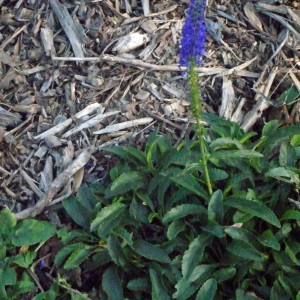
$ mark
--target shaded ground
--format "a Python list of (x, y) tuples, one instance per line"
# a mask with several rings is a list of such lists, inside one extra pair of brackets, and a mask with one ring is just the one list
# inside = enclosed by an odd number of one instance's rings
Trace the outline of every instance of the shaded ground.
[[(193, 121), (190, 115), (184, 73), (177, 66), (178, 59), (177, 54), (187, 1), (151, 1), (148, 12), (148, 1), (25, 1), (5, 1), (1, 2), (0, 24), (1, 28), (0, 43), (1, 76), (0, 81), (0, 201), (17, 213), (20, 219), (43, 212), (50, 202), (56, 204), (44, 216), (61, 226), (61, 221), (56, 212), (60, 201), (75, 191), (82, 182), (89, 183), (99, 180), (106, 174), (113, 162), (99, 150), (104, 146), (113, 144), (132, 145), (142, 149), (150, 132), (156, 130), (171, 137), (175, 143), (188, 137)], [(300, 5), (296, 2), (285, 1), (281, 4), (269, 0), (255, 3), (244, 1), (209, 1), (207, 8), (207, 24), (208, 30), (207, 49), (203, 65), (199, 70), (205, 110), (238, 122), (246, 130), (259, 130), (262, 123), (276, 118), (287, 124), (299, 124), (299, 104), (297, 100), (300, 89), (299, 79)], [(39, 198), (43, 206), (34, 206)], [(279, 96), (293, 86), (290, 92)]]

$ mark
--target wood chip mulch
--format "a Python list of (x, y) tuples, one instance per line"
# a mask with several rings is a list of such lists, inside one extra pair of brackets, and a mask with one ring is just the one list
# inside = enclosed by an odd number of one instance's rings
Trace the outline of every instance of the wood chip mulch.
[[(0, 27), (0, 203), (17, 213), (19, 219), (35, 216), (47, 209), (47, 217), (59, 225), (60, 221), (53, 208), (69, 195), (75, 192), (82, 183), (98, 182), (108, 171), (114, 161), (100, 150), (106, 145), (130, 145), (143, 149), (150, 132), (155, 130), (170, 137), (175, 143), (188, 137), (193, 121), (190, 114), (190, 104), (186, 94), (187, 84), (183, 68), (178, 67), (178, 50), (185, 13), (189, 1), (163, 0), (159, 1), (115, 0), (74, 1), (54, 0), (9, 1), (1, 0)], [(278, 97), (292, 86), (300, 93), (299, 73), (300, 25), (300, 2), (266, 0), (262, 2), (209, 0), (207, 4), (207, 48), (202, 67), (198, 69), (205, 110), (239, 123), (245, 131), (261, 128), (263, 123), (272, 119), (278, 119), (285, 124), (300, 124), (300, 108), (297, 96), (293, 103), (278, 102)]]

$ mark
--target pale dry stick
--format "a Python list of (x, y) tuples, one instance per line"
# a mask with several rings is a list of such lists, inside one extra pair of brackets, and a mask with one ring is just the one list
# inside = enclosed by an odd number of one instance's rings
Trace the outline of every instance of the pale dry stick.
[(146, 117), (145, 118), (135, 119), (136, 120), (127, 121), (120, 123), (109, 125), (103, 129), (93, 132), (93, 135), (101, 134), (110, 133), (133, 127), (135, 127), (141, 125), (145, 125), (152, 122), (153, 120), (152, 118)]
[(4, 175), (8, 175), (12, 174), (0, 166), (0, 173), (1, 171)]
[[(149, 63), (144, 62), (141, 60), (134, 59), (130, 59), (122, 57), (108, 55), (104, 55), (101, 57), (52, 57), (53, 60), (66, 61), (78, 61), (95, 62), (99, 62), (104, 61), (131, 65), (144, 68), (148, 68), (157, 71), (171, 71), (182, 72), (186, 71), (187, 67), (180, 67), (177, 65), (157, 65)], [(259, 78), (257, 77), (261, 76), (257, 73), (242, 70), (246, 67), (256, 59), (256, 56), (255, 58), (239, 66), (229, 69), (218, 67), (220, 68), (212, 68), (196, 67), (195, 71), (199, 72), (199, 76), (215, 75), (219, 73), (219, 76), (229, 75), (234, 73), (240, 76), (255, 78)]]
[(256, 83), (255, 83), (253, 87), (256, 88), (262, 83), (262, 78), (264, 78), (266, 72), (270, 65), (270, 64), (274, 57), (276, 57), (279, 53), (287, 41), (288, 37), (288, 31), (287, 31), (285, 36), (283, 40), (276, 50), (268, 60), (265, 65), (265, 67), (259, 78)]
[[(70, 118), (60, 123), (46, 131), (33, 138), (36, 139), (41, 139), (46, 137), (50, 135), (54, 135), (62, 131), (72, 124), (73, 120), (74, 119)], [(90, 105), (89, 105), (82, 110), (77, 113), (73, 116), (74, 118), (79, 119), (84, 116), (91, 114), (100, 109), (101, 110), (102, 110), (102, 106), (98, 103), (94, 103)]]
[(26, 120), (18, 126), (11, 130), (5, 133), (4, 136), (10, 135), (16, 132), (17, 131), (31, 120), (34, 116), (32, 113), (28, 118), (27, 120)]
[(271, 86), (274, 80), (277, 73), (277, 68), (274, 68), (268, 77), (268, 82), (263, 92), (263, 96), (260, 97), (252, 110), (247, 113), (241, 125), (241, 128), (246, 132), (250, 129), (261, 116), (264, 110), (268, 108), (271, 104), (271, 101), (267, 100), (266, 100), (269, 94)]
[(25, 25), (24, 25), (18, 29), (9, 37), (0, 45), (0, 49), (3, 50), (10, 42), (11, 41), (17, 36), (24, 30), (27, 28), (27, 24)]
[(42, 212), (63, 187), (64, 187), (70, 182), (70, 178), (80, 169), (88, 162), (92, 154), (95, 150), (95, 147), (90, 147), (83, 150), (78, 156), (63, 172), (59, 174), (51, 184), (48, 191), (45, 194), (36, 204), (35, 206), (26, 209), (20, 212), (15, 215), (18, 220), (24, 219), (30, 217), (34, 217)]

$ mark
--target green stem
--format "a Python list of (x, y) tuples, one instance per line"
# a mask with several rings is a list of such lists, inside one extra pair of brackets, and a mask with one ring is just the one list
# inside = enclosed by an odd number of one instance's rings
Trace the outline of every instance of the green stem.
[(199, 86), (198, 85), (198, 76), (196, 70), (195, 72), (196, 62), (192, 60), (189, 70), (190, 95), (192, 113), (196, 121), (196, 130), (199, 138), (200, 150), (202, 158), (202, 163), (204, 171), (204, 174), (209, 195), (213, 194), (210, 178), (207, 164), (207, 160), (204, 141), (204, 136), (203, 125), (201, 124), (202, 104), (202, 99)]

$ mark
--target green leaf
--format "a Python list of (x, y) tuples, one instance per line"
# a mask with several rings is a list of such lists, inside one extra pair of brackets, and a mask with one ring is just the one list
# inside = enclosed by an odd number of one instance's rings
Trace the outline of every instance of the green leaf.
[(150, 289), (150, 284), (148, 278), (142, 277), (144, 278), (139, 278), (133, 279), (128, 282), (127, 287), (128, 289), (134, 291), (138, 291), (142, 292), (149, 291)]
[(191, 151), (188, 147), (186, 147), (180, 150), (180, 151), (175, 148), (172, 148), (165, 152), (159, 159), (159, 169), (161, 170), (169, 168), (172, 165), (185, 166), (188, 160), (190, 159)]
[(101, 149), (104, 151), (110, 152), (118, 156), (123, 159), (132, 163), (137, 166), (142, 165), (146, 166), (147, 164), (144, 154), (135, 148), (131, 147), (105, 147)]
[(279, 106), (285, 104), (289, 105), (295, 102), (298, 97), (299, 97), (299, 93), (298, 89), (294, 86), (292, 86), (281, 94), (278, 98), (276, 102), (277, 102)]
[(206, 225), (201, 227), (203, 230), (208, 232), (214, 235), (219, 238), (222, 238), (224, 234), (222, 228), (216, 221), (208, 219)]
[(279, 121), (277, 120), (272, 120), (268, 122), (264, 125), (262, 132), (262, 136), (269, 136), (273, 133), (276, 132), (276, 131), (280, 125)]
[(299, 184), (300, 179), (299, 178), (299, 174), (292, 170), (284, 167), (276, 167), (278, 168), (274, 168), (265, 173), (265, 176), (267, 176), (275, 178), (284, 182), (296, 184)]
[(79, 225), (87, 229), (89, 228), (90, 224), (90, 215), (86, 210), (84, 206), (80, 203), (76, 197), (72, 196), (71, 196), (61, 202), (68, 215)]
[(160, 300), (162, 299), (167, 300), (171, 299), (166, 290), (162, 282), (160, 274), (153, 269), (151, 267), (149, 270), (151, 283), (152, 287), (151, 298), (153, 300)]
[(52, 223), (44, 221), (39, 221), (32, 219), (26, 219), (21, 221), (17, 224), (15, 232), (12, 238), (12, 244), (16, 246), (23, 246), (27, 245), (28, 246), (47, 241), (51, 237), (55, 234), (56, 230), (56, 226)]
[(223, 202), (222, 204), (223, 198), (222, 191), (220, 190), (216, 190), (211, 196), (208, 206), (208, 218), (215, 221), (221, 225), (222, 225), (223, 221)]
[(209, 160), (218, 159), (223, 159), (235, 158), (239, 159), (244, 158), (249, 158), (262, 157), (264, 156), (260, 153), (252, 150), (226, 150), (222, 151), (221, 149), (210, 154), (209, 159)]
[(55, 257), (55, 258), (54, 262), (56, 266), (57, 265), (61, 264), (66, 258), (70, 254), (78, 249), (84, 249), (86, 245), (83, 243), (73, 243), (75, 244), (71, 244), (67, 245), (58, 251)]
[(203, 284), (198, 293), (196, 297), (196, 300), (209, 300), (209, 299), (213, 300), (215, 297), (215, 296), (217, 289), (217, 283), (215, 279), (214, 278), (210, 278), (212, 279), (209, 279)]
[[(211, 150), (210, 152), (216, 151), (219, 149), (227, 149), (225, 148), (232, 149), (236, 148), (239, 150), (243, 150), (245, 146), (238, 141), (239, 140), (228, 138), (218, 138), (211, 142), (209, 146)], [(231, 147), (234, 145), (236, 147)]]
[(262, 253), (257, 250), (250, 244), (240, 240), (234, 240), (227, 246), (227, 250), (235, 255), (243, 258), (249, 260), (259, 261), (261, 262), (268, 258)]
[(183, 187), (187, 189), (193, 193), (203, 198), (207, 198), (207, 193), (202, 186), (195, 177), (191, 174), (187, 173), (187, 171), (176, 168), (171, 168), (167, 170), (161, 173), (161, 174), (170, 179), (178, 185)]
[(296, 160), (297, 159), (295, 150), (289, 143), (285, 142), (283, 143), (282, 143), (280, 147), (279, 158), (279, 162), (280, 166), (284, 167), (285, 166), (291, 166), (291, 167), (295, 166)]
[(269, 229), (265, 231), (260, 235), (255, 237), (261, 244), (265, 246), (273, 249), (277, 251), (281, 250), (280, 249), (280, 245), (276, 238), (275, 237), (270, 229)]
[(176, 220), (172, 222), (169, 226), (167, 230), (167, 236), (169, 240), (173, 240), (178, 234), (179, 233), (185, 229), (186, 225), (186, 223), (181, 219), (176, 219)]
[(229, 178), (228, 177), (228, 173), (224, 170), (216, 168), (210, 167), (209, 170), (210, 180), (213, 182), (215, 182)]
[(44, 292), (40, 293), (32, 298), (32, 300), (56, 300), (59, 295), (54, 291), (52, 290), (51, 290)]
[(134, 171), (129, 171), (127, 172), (122, 174), (117, 178), (114, 180), (108, 192), (105, 196), (108, 198), (109, 197), (113, 197), (120, 194), (123, 194), (129, 191), (133, 190), (146, 188), (147, 179), (146, 178), (142, 173)]
[(85, 245), (80, 248), (77, 248), (70, 256), (64, 265), (64, 269), (68, 270), (71, 269), (78, 267), (81, 263), (89, 257), (93, 252), (89, 246)]
[(289, 219), (296, 220), (300, 220), (300, 212), (295, 210), (289, 210), (285, 211), (281, 218), (281, 220), (291, 220)]
[(165, 224), (169, 222), (173, 221), (177, 219), (180, 219), (192, 214), (202, 214), (206, 215), (207, 214), (207, 210), (201, 205), (193, 204), (183, 204), (173, 208), (169, 211), (167, 212), (163, 218), (163, 223)]
[(217, 271), (212, 275), (212, 279), (213, 278), (218, 282), (216, 283), (220, 283), (227, 280), (232, 278), (236, 273), (236, 268), (232, 267), (228, 267), (230, 268), (224, 268)]
[(115, 266), (112, 266), (105, 270), (105, 271), (102, 278), (102, 287), (103, 289), (107, 294), (109, 300), (122, 300), (124, 299), (122, 285)]
[(138, 253), (140, 255), (150, 260), (152, 260), (164, 263), (170, 263), (171, 261), (168, 255), (161, 249), (157, 246), (155, 246), (145, 241), (140, 239), (141, 240), (135, 240), (132, 247), (134, 251)]
[(191, 275), (195, 268), (198, 264), (202, 260), (204, 251), (208, 243), (208, 237), (204, 235), (200, 235), (194, 239), (190, 244), (188, 249), (185, 251), (182, 260), (182, 273), (183, 277), (188, 277)]
[(108, 251), (111, 258), (115, 263), (127, 272), (130, 272), (132, 266), (129, 261), (123, 249), (122, 248), (120, 243), (117, 238), (113, 235), (109, 235), (107, 242)]
[(125, 228), (118, 228), (114, 230), (114, 233), (118, 236), (122, 238), (127, 244), (131, 246), (133, 243), (133, 239), (132, 241), (133, 236), (133, 232), (129, 233)]
[(94, 220), (92, 222), (90, 228), (91, 231), (95, 231), (99, 229), (99, 226), (104, 225), (102, 224), (109, 226), (112, 221), (120, 216), (124, 211), (126, 207), (127, 206), (121, 203), (117, 202), (116, 202), (101, 209)]
[(250, 243), (249, 235), (247, 231), (244, 229), (243, 228), (229, 227), (224, 230), (226, 234), (227, 234), (232, 238), (237, 240), (241, 240)]
[(241, 198), (228, 198), (225, 202), (226, 205), (238, 209), (243, 212), (249, 213), (257, 217), (262, 219), (267, 222), (279, 228), (281, 227), (280, 223), (278, 219), (274, 213), (268, 207), (263, 204), (253, 201), (246, 200)]
[(0, 224), (1, 224), (0, 228), (0, 232), (4, 232), (5, 230), (5, 234), (9, 234), (9, 230), (13, 229), (16, 225), (17, 224), (17, 220), (15, 214), (14, 214), (8, 209), (3, 209), (0, 213)]
[(138, 221), (140, 221), (146, 223), (147, 223), (148, 210), (147, 210), (146, 206), (141, 203), (142, 202), (137, 200), (135, 195), (134, 195), (129, 208), (129, 215)]

